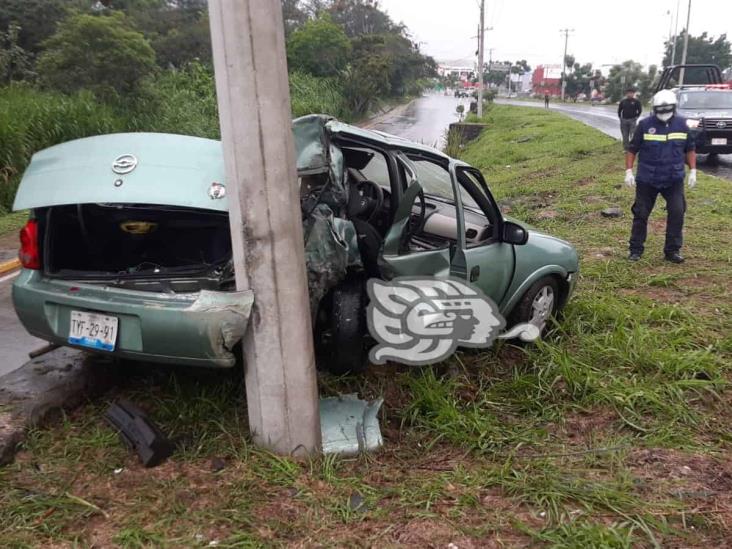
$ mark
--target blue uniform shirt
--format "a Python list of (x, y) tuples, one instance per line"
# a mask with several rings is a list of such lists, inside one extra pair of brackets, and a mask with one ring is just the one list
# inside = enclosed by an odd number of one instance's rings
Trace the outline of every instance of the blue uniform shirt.
[(685, 177), (685, 163), (686, 153), (695, 150), (694, 139), (687, 126), (686, 119), (678, 115), (674, 115), (668, 122), (662, 122), (654, 114), (641, 120), (638, 124), (628, 150), (638, 155), (638, 165), (636, 180), (640, 183), (648, 184), (658, 188), (664, 188), (683, 181)]

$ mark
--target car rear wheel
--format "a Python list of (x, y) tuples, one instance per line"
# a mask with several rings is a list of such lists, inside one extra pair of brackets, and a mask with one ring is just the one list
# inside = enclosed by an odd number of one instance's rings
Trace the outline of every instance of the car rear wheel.
[(558, 283), (554, 277), (548, 276), (540, 279), (534, 283), (524, 295), (512, 314), (511, 319), (512, 325), (523, 323), (529, 323), (534, 325), (541, 331), (542, 335), (547, 331), (550, 320), (558, 311), (560, 300)]

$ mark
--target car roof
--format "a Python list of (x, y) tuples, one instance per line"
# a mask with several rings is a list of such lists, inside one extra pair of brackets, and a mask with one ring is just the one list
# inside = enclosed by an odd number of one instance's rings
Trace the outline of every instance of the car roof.
[(339, 121), (335, 119), (331, 119), (326, 126), (331, 134), (338, 136), (344, 136), (354, 138), (358, 140), (365, 140), (376, 144), (380, 144), (386, 148), (395, 148), (420, 153), (424, 153), (443, 161), (448, 161), (452, 159), (449, 156), (435, 148), (424, 144), (418, 143), (381, 131), (358, 127)]

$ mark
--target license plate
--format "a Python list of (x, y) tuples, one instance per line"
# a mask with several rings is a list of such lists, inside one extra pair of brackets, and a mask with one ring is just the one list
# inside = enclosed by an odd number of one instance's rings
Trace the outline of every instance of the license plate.
[(727, 141), (728, 142), (727, 138), (712, 138), (711, 141), (711, 145), (727, 145)]
[(118, 318), (102, 314), (77, 311), (71, 311), (70, 320), (69, 336), (68, 339), (69, 343), (99, 350), (109, 351), (113, 351), (115, 347), (118, 329)]

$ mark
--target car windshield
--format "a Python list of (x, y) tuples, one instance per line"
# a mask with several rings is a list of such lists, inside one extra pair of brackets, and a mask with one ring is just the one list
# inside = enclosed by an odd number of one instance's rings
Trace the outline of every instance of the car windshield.
[(722, 91), (708, 91), (704, 92), (685, 92), (680, 94), (679, 101), (679, 108), (686, 109), (696, 109), (700, 110), (707, 109), (732, 109), (732, 92)]

